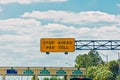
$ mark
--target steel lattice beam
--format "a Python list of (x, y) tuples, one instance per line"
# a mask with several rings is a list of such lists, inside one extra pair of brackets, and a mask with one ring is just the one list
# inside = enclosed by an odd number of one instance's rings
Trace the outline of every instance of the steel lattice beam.
[(75, 43), (75, 50), (120, 50), (120, 40), (76, 40)]

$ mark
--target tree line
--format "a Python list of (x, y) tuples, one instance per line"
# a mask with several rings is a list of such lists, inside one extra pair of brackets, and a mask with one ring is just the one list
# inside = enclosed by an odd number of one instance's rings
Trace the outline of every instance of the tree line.
[(86, 68), (87, 72), (86, 77), (92, 78), (92, 80), (120, 80), (120, 59), (107, 62), (107, 63), (104, 62), (101, 57), (97, 51), (92, 50), (87, 53), (89, 54), (84, 54), (82, 55), (80, 54), (76, 57), (75, 62), (76, 62), (75, 67), (84, 68)]
[[(93, 80), (120, 80), (120, 59), (116, 60), (113, 60), (108, 62), (104, 62), (103, 60), (97, 51), (92, 50), (90, 51), (86, 54), (78, 54), (80, 55), (76, 56), (75, 61), (75, 67), (78, 68), (86, 68), (86, 77), (91, 78)], [(62, 78), (57, 77), (59, 76), (54, 76), (50, 77), (44, 77), (44, 79), (42, 80), (65, 80)], [(31, 79), (34, 80), (34, 78)]]

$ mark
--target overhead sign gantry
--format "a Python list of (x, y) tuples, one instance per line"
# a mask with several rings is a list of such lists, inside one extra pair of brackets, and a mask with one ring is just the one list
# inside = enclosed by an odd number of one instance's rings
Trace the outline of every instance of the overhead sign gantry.
[(40, 41), (40, 48), (41, 52), (45, 52), (49, 54), (49, 52), (63, 52), (67, 53), (70, 52), (74, 52), (76, 50), (120, 50), (120, 40), (76, 40), (73, 38), (42, 38)]
[(75, 43), (75, 50), (120, 50), (120, 40), (76, 40)]

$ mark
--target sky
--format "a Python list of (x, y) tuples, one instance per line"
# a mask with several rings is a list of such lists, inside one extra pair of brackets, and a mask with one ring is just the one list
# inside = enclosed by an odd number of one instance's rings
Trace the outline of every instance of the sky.
[[(0, 66), (22, 66), (47, 67), (69, 67), (74, 66), (75, 62), (76, 55), (88, 53), (90, 51), (80, 51), (70, 52), (67, 56), (63, 53), (51, 53), (48, 55), (42, 52), (40, 52), (40, 39), (43, 38), (75, 38), (75, 40), (120, 40), (120, 0), (0, 0)], [(113, 60), (118, 59), (117, 50), (116, 52), (110, 51), (99, 51), (104, 61), (106, 60), (106, 55), (108, 55), (109, 59), (109, 60)]]

